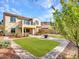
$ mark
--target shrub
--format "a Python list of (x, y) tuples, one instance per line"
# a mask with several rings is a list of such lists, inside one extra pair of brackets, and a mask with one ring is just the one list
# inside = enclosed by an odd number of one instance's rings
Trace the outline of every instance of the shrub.
[(9, 48), (11, 44), (9, 40), (4, 40), (0, 42), (0, 48)]
[(53, 33), (52, 29), (40, 29), (39, 32), (36, 33), (36, 35), (47, 34), (52, 34)]
[(2, 43), (0, 41), (0, 48), (2, 48)]

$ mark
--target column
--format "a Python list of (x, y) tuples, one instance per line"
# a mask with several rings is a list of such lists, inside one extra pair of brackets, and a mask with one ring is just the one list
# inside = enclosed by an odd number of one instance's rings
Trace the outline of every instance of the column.
[(30, 24), (31, 26), (31, 22), (30, 20)]
[(22, 36), (24, 36), (24, 28), (22, 26)]
[(22, 20), (22, 36), (24, 36), (24, 29), (23, 24), (24, 26), (24, 20)]
[(34, 36), (35, 32), (35, 29), (32, 29), (32, 33)]

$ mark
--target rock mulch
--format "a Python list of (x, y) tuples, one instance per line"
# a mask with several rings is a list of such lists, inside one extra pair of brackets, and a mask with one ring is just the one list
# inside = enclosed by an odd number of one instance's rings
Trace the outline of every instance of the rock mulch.
[[(16, 55), (15, 51), (11, 48), (0, 48), (0, 59), (19, 59), (21, 58), (17, 55)], [(0, 40), (3, 40), (4, 38), (4, 36), (0, 36)]]
[(10, 49), (5, 48), (1, 48), (3, 49), (0, 49), (0, 59), (20, 59), (18, 55), (16, 55), (13, 49), (9, 48)]
[(73, 59), (75, 56), (75, 59), (78, 59), (76, 57), (77, 49), (74, 44), (70, 42), (65, 49), (57, 58), (58, 59)]
[(4, 36), (0, 36), (0, 40), (3, 40)]

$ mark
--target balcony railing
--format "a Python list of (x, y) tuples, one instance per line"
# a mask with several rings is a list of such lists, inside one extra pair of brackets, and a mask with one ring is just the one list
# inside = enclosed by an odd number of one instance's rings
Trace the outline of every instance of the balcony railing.
[(40, 25), (38, 23), (38, 25), (32, 22), (27, 23), (29, 22), (25, 23), (24, 24), (21, 20), (19, 23), (18, 21), (18, 26), (20, 27), (24, 26), (22, 27), (32, 28), (36, 28), (38, 26), (39, 28)]
[(32, 22), (29, 22), (25, 23), (22, 24), (26, 25), (34, 25), (34, 23)]

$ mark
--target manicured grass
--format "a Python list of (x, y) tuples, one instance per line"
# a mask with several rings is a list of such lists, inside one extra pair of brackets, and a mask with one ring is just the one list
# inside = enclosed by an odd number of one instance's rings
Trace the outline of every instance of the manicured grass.
[(56, 34), (52, 34), (48, 36), (51, 36), (49, 37), (56, 38), (65, 39), (62, 35)]
[(23, 38), (15, 40), (13, 40), (23, 48), (28, 51), (35, 56), (39, 57), (43, 56), (54, 48), (59, 45), (59, 43), (51, 40), (41, 40), (41, 38), (29, 37), (25, 38)]

